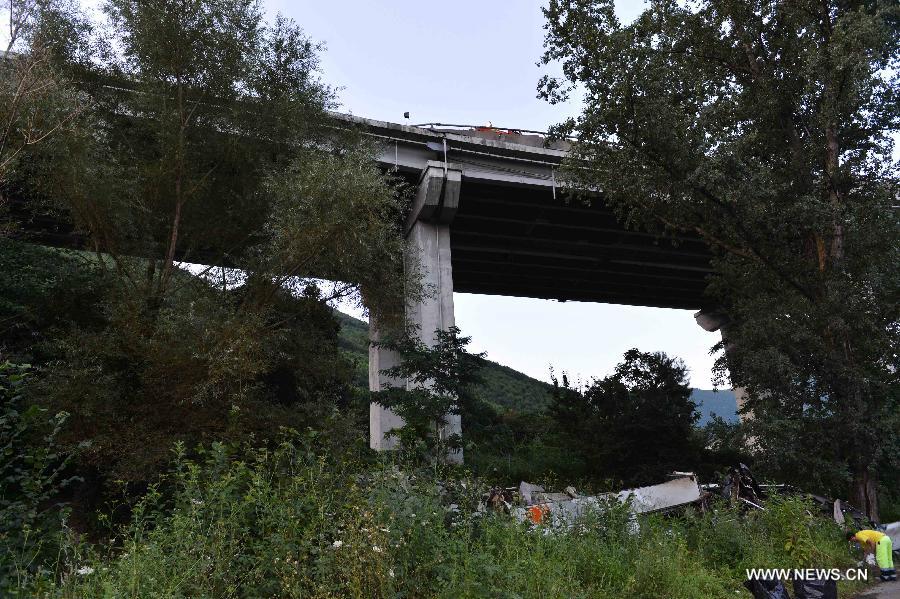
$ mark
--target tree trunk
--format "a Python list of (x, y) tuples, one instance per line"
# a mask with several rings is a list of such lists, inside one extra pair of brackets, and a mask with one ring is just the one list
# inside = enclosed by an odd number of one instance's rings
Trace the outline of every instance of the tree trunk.
[(851, 492), (854, 504), (866, 514), (870, 519), (876, 523), (880, 522), (878, 510), (877, 489), (877, 477), (866, 469), (860, 469), (854, 475), (854, 480)]

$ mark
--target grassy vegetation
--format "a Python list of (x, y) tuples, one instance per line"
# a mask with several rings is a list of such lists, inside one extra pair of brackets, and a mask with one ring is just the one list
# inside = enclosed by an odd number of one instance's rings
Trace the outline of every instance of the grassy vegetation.
[[(537, 408), (522, 409), (522, 397), (541, 397), (548, 385), (488, 361), (479, 394), (496, 405), (515, 408), (482, 415), (481, 432), (468, 421), (478, 443), (466, 449), (466, 469), (425, 468), (369, 453), (365, 436), (365, 404), (317, 412), (307, 419), (317, 429), (288, 435), (279, 446), (268, 435), (248, 436), (244, 448), (219, 443), (197, 451), (191, 443), (179, 445), (170, 474), (121, 485), (121, 504), (110, 504), (112, 478), (88, 526), (84, 506), (68, 512), (68, 491), (82, 484), (68, 470), (81, 456), (67, 456), (55, 445), (54, 436), (86, 433), (70, 423), (86, 411), (80, 408), (68, 422), (54, 411), (29, 407), (20, 380), (53, 372), (51, 366), (0, 368), (0, 446), (11, 447), (15, 473), (0, 482), (0, 595), (28, 597), (542, 597), (735, 597), (747, 568), (801, 565), (843, 567), (853, 562), (840, 533), (830, 521), (810, 517), (801, 501), (772, 504), (765, 513), (741, 515), (725, 505), (705, 514), (642, 518), (635, 534), (623, 509), (590, 515), (571, 530), (548, 534), (518, 523), (506, 514), (479, 513), (478, 500), (489, 485), (526, 479), (557, 488), (573, 483), (583, 488), (562, 466), (576, 466), (571, 448), (547, 435), (548, 417)], [(28, 252), (0, 252), (0, 260), (13, 274), (0, 284), (0, 313), (7, 319), (6, 342), (27, 349), (28, 358), (51, 355), (50, 335), (60, 324), (55, 315), (77, 312), (84, 327), (103, 320), (84, 269), (58, 268), (58, 262), (76, 255), (33, 246)], [(341, 314), (340, 351), (356, 360), (357, 386), (365, 386), (367, 326)], [(285, 414), (296, 414), (324, 403), (316, 400), (284, 407)], [(140, 442), (165, 455), (170, 443), (148, 443), (144, 434)], [(612, 485), (595, 480), (592, 490), (609, 489)]]
[(110, 527), (111, 543), (89, 547), (69, 542), (58, 555), (57, 572), (45, 571), (17, 587), (25, 596), (74, 597), (588, 597), (695, 599), (736, 597), (748, 567), (850, 567), (854, 561), (837, 527), (829, 520), (812, 517), (801, 500), (771, 502), (767, 511), (743, 515), (724, 505), (704, 514), (692, 512), (676, 517), (650, 516), (639, 520), (636, 532), (623, 506), (588, 515), (569, 530), (552, 532), (521, 524), (504, 513), (480, 512), (475, 508), (485, 485), (461, 471), (423, 469), (391, 462), (371, 462), (363, 453), (335, 455), (317, 453), (318, 438), (294, 435), (272, 450), (231, 451), (217, 444), (197, 461), (188, 461), (180, 450), (174, 471), (133, 506), (133, 517), (124, 527)]

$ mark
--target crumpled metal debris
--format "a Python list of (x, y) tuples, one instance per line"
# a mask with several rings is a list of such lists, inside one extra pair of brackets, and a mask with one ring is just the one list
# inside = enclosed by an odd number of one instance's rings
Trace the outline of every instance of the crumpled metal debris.
[(501, 510), (508, 513), (512, 509), (512, 505), (514, 501), (514, 488), (506, 488), (495, 486), (490, 489), (486, 495), (482, 497), (482, 502), (479, 507), (479, 511), (483, 511), (484, 507), (497, 511)]
[(739, 463), (731, 468), (722, 483), (721, 492), (722, 496), (727, 498), (734, 502), (740, 501), (757, 508), (761, 508), (764, 501), (768, 496), (754, 478), (748, 466), (742, 463)]
[(637, 514), (668, 510), (700, 501), (703, 495), (694, 473), (675, 472), (671, 476), (671, 480), (655, 485), (623, 490), (617, 493), (606, 493), (594, 496), (580, 496), (573, 486), (567, 487), (565, 493), (550, 493), (538, 485), (522, 482), (519, 487), (520, 506), (510, 511), (519, 521), (554, 526), (568, 526), (589, 511), (602, 510), (617, 504), (628, 504), (632, 513)]
[[(544, 487), (522, 481), (518, 488), (493, 487), (483, 498), (479, 509), (503, 510), (522, 522), (545, 525), (551, 528), (558, 526), (570, 526), (587, 512), (604, 510), (617, 505), (627, 504), (633, 515), (677, 509), (693, 504), (706, 509), (711, 498), (717, 495), (751, 509), (764, 510), (766, 501), (772, 496), (803, 493), (790, 485), (758, 483), (747, 465), (741, 463), (731, 467), (721, 484), (698, 484), (697, 477), (693, 472), (674, 472), (669, 475), (670, 480), (659, 484), (590, 496), (580, 495), (574, 487), (568, 486), (563, 493), (547, 491)], [(823, 514), (834, 519), (838, 524), (860, 527), (876, 527), (865, 514), (845, 501), (804, 493), (808, 497), (820, 506)], [(877, 527), (892, 538), (895, 547), (900, 548), (900, 522)]]

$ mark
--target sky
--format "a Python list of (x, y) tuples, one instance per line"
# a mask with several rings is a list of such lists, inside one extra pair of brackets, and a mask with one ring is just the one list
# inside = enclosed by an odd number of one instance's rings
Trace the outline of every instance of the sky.
[[(311, 38), (326, 44), (320, 60), (324, 82), (337, 87), (342, 111), (369, 118), (411, 124), (434, 122), (461, 124), (491, 124), (502, 127), (543, 130), (580, 110), (578, 103), (552, 106), (536, 97), (536, 84), (546, 68), (537, 66), (542, 50), (543, 22), (540, 0), (457, 0), (451, 3), (403, 0), (263, 0), (268, 13), (281, 13), (297, 21)], [(487, 352), (489, 358), (539, 379), (549, 380), (550, 368), (582, 380), (609, 375), (626, 350), (659, 351), (682, 358), (690, 370), (692, 386), (712, 389), (710, 347), (719, 340), (719, 333), (706, 333), (696, 324), (691, 311), (465, 294), (454, 294), (456, 322), (464, 334), (472, 337), (472, 350)], [(620, 20), (632, 20), (645, 4), (639, 0), (621, 0), (615, 3)]]

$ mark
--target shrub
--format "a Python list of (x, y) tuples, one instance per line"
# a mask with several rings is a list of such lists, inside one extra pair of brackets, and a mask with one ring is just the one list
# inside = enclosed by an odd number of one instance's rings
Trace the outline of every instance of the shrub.
[(32, 368), (26, 364), (16, 364), (8, 361), (0, 364), (0, 595), (10, 595), (47, 577), (47, 566), (54, 563), (62, 545), (67, 510), (55, 500), (60, 490), (73, 481), (65, 476), (69, 456), (60, 452), (55, 441), (67, 417), (66, 412), (48, 416), (47, 411), (36, 406), (26, 406), (23, 389)]
[[(63, 597), (449, 597), (582, 597), (695, 599), (734, 597), (741, 589), (747, 567), (846, 567), (853, 563), (834, 523), (810, 515), (804, 500), (773, 500), (765, 512), (743, 514), (723, 504), (707, 512), (672, 516), (651, 515), (634, 521), (626, 505), (587, 514), (568, 530), (552, 532), (521, 523), (506, 514), (478, 511), (478, 501), (486, 485), (463, 471), (434, 465), (419, 469), (389, 457), (374, 465), (359, 455), (318, 455), (314, 433), (290, 433), (275, 450), (213, 446), (198, 460), (187, 460), (182, 447), (177, 453), (175, 470), (139, 502), (132, 521), (118, 532), (115, 542), (67, 564), (69, 573), (55, 590)], [(787, 547), (786, 538), (801, 546), (815, 548), (807, 553)]]

